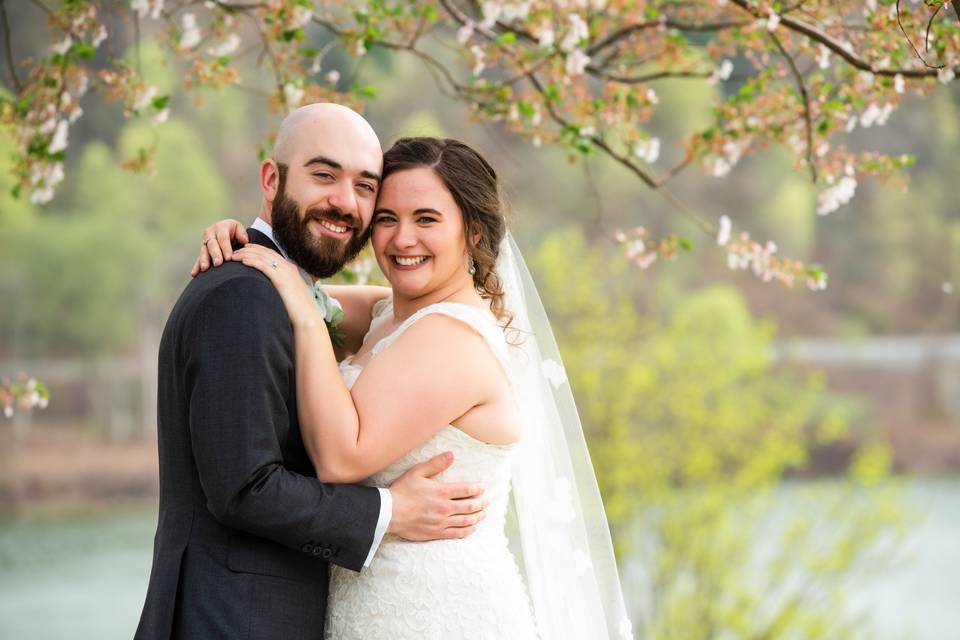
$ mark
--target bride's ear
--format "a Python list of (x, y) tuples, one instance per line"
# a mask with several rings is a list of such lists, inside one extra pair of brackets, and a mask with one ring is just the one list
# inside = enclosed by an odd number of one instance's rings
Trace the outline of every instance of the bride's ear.
[(473, 223), (471, 226), (471, 232), (470, 239), (471, 247), (476, 247), (478, 244), (482, 236), (482, 230), (479, 224)]

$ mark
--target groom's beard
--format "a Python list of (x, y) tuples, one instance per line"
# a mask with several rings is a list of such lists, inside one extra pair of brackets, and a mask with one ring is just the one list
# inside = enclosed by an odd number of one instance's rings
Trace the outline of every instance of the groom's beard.
[[(356, 217), (344, 214), (337, 208), (310, 208), (301, 215), (301, 206), (286, 195), (284, 181), (280, 180), (278, 193), (273, 202), (271, 212), (274, 237), (293, 262), (316, 278), (327, 278), (335, 274), (356, 257), (365, 245), (369, 237), (369, 228), (361, 231), (361, 222)], [(324, 235), (314, 238), (307, 226), (311, 220), (324, 220), (348, 225), (352, 231), (352, 235), (346, 242)]]

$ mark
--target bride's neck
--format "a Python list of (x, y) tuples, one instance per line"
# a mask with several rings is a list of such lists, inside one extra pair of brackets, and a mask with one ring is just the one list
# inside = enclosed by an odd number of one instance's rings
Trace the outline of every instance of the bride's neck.
[(421, 295), (410, 297), (394, 291), (393, 298), (394, 316), (396, 320), (402, 322), (418, 311), (430, 305), (442, 302), (458, 302), (468, 304), (482, 304), (482, 299), (474, 287), (472, 279), (464, 278), (455, 282), (449, 283)]

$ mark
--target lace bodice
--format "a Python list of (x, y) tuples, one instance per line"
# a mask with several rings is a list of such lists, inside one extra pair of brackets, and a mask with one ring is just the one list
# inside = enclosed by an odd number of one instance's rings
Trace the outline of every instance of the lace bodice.
[[(456, 461), (436, 479), (449, 482), (483, 482), (489, 504), (485, 518), (467, 539), (410, 543), (387, 533), (370, 566), (358, 574), (333, 566), (326, 637), (347, 640), (459, 638), (499, 640), (506, 637), (528, 640), (536, 638), (529, 600), (515, 558), (510, 554), (504, 527), (510, 491), (510, 464), (515, 446), (484, 443), (449, 424), (423, 445), (415, 449), (364, 481), (370, 486), (387, 487), (408, 469), (444, 451), (452, 451)], [(371, 348), (371, 358), (393, 344), (407, 328), (426, 315), (438, 312), (462, 321), (480, 334), (508, 372), (509, 346), (491, 313), (460, 303), (438, 303), (418, 311)], [(389, 299), (375, 306), (369, 336), (393, 313)], [(347, 386), (351, 388), (363, 371), (348, 358), (339, 367)]]

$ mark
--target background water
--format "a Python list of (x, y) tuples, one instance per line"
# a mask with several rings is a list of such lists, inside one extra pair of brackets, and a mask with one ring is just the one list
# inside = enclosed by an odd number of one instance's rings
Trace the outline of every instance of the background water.
[[(131, 638), (135, 630), (146, 589), (156, 517), (154, 511), (140, 509), (69, 518), (42, 518), (0, 521), (0, 639), (27, 638), (34, 640), (89, 638), (104, 640)], [(882, 640), (946, 640), (960, 636), (960, 478), (916, 480), (906, 491), (903, 498), (920, 518), (912, 528), (896, 566), (876, 575), (851, 594), (858, 610), (865, 610)]]

